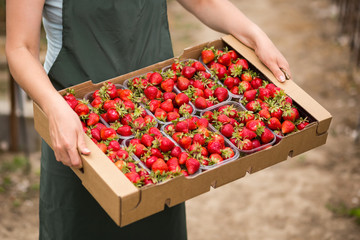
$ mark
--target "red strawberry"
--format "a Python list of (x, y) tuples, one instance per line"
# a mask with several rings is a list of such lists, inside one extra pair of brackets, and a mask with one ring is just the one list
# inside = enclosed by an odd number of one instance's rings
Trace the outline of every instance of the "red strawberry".
[(133, 120), (132, 115), (130, 114), (125, 114), (123, 118), (120, 120), (121, 124), (125, 125), (129, 125)]
[(206, 111), (202, 116), (202, 118), (204, 118), (208, 119), (209, 122), (212, 122), (213, 120), (213, 114), (214, 116), (213, 112), (209, 111)]
[(196, 69), (196, 71), (206, 71), (205, 67), (198, 61), (196, 61), (194, 62), (190, 65)]
[(185, 164), (186, 160), (189, 158), (189, 154), (186, 152), (181, 152), (179, 156), (179, 164), (181, 165)]
[(244, 81), (251, 82), (253, 79), (253, 77), (250, 71), (245, 71), (241, 76), (241, 80)]
[(265, 88), (259, 88), (258, 91), (259, 89), (259, 94), (258, 96), (261, 100), (265, 101), (267, 99), (271, 97), (270, 92), (271, 91)]
[(261, 120), (251, 120), (252, 121), (248, 121), (246, 124), (246, 128), (250, 129), (250, 130), (255, 132), (256, 130), (257, 132), (257, 129), (265, 125), (263, 123)]
[(262, 86), (263, 82), (263, 81), (262, 79), (258, 77), (254, 77), (252, 81), (250, 82), (253, 88), (256, 89), (257, 89)]
[(267, 125), (271, 130), (280, 130), (281, 128), (281, 123), (279, 119), (275, 117), (272, 117), (268, 120)]
[(187, 133), (189, 130), (189, 125), (188, 121), (184, 120), (179, 122), (175, 125), (175, 131), (178, 132)]
[(141, 140), (140, 140), (143, 145), (147, 147), (150, 147), (151, 146), (153, 141), (154, 141), (154, 139), (151, 135), (147, 134), (144, 134), (141, 138)]
[(109, 143), (108, 148), (107, 146), (108, 150), (116, 151), (119, 151), (120, 150), (120, 146), (119, 142), (115, 140), (111, 140)]
[(100, 133), (102, 141), (103, 140), (114, 139), (116, 136), (116, 131), (112, 128), (106, 128), (108, 127), (101, 129)]
[(253, 139), (252, 142), (252, 149), (255, 149), (261, 146), (261, 144), (260, 140), (256, 139)]
[(168, 167), (168, 170), (172, 172), (180, 172), (181, 170), (178, 160), (178, 158), (174, 157), (173, 157), (169, 159), (166, 163)]
[(246, 139), (239, 141), (239, 143), (237, 145), (238, 148), (242, 150), (252, 150), (253, 148), (252, 141), (248, 139)]
[(221, 151), (220, 151), (222, 147), (222, 144), (221, 143), (217, 141), (212, 140), (208, 142), (207, 149), (209, 152), (209, 153), (213, 154), (211, 153), (216, 153), (221, 154)]
[(255, 138), (258, 135), (255, 132), (245, 127), (245, 128), (242, 129), (240, 134), (242, 138), (243, 139), (247, 139), (251, 140)]
[(89, 108), (85, 102), (81, 102), (81, 100), (76, 106), (74, 109), (74, 110), (77, 114), (79, 116), (84, 116), (90, 113), (88, 112), (90, 111)]
[(200, 109), (204, 109), (208, 107), (208, 103), (207, 103), (205, 98), (203, 97), (200, 97), (196, 98), (196, 99), (194, 103), (196, 108)]
[(174, 109), (174, 107), (171, 99), (169, 99), (165, 101), (160, 104), (160, 106), (164, 111), (168, 112), (172, 112)]
[(207, 118), (203, 117), (199, 119), (198, 119), (196, 123), (196, 126), (201, 127), (206, 127), (204, 128), (208, 127), (209, 122)]
[(178, 157), (176, 158), (180, 157), (181, 152), (181, 148), (179, 146), (175, 146), (171, 151), (170, 155), (173, 157)]
[(168, 138), (166, 137), (162, 137), (160, 140), (160, 149), (162, 152), (166, 152), (170, 151), (174, 148), (175, 144)]
[(150, 101), (149, 104), (149, 109), (153, 114), (156, 110), (156, 109), (160, 107), (161, 101), (156, 99), (154, 99)]
[(172, 92), (165, 92), (163, 95), (163, 99), (164, 101), (169, 99), (174, 100), (176, 96), (176, 93)]
[(106, 119), (108, 123), (111, 123), (116, 121), (119, 120), (120, 115), (119, 114), (116, 109), (112, 108), (111, 108), (107, 110), (106, 115)]
[(189, 79), (180, 76), (178, 79), (177, 84), (176, 82), (177, 87), (180, 91), (184, 91), (184, 90), (188, 89), (188, 88), (190, 84), (190, 83)]
[(154, 86), (151, 86), (147, 87), (144, 91), (145, 96), (150, 100), (152, 100), (156, 98), (158, 93), (158, 89)]
[(102, 143), (98, 143), (97, 145), (103, 153), (106, 153), (107, 152), (107, 148), (106, 144), (101, 142)]
[(269, 110), (265, 108), (263, 108), (263, 109), (259, 111), (259, 114), (261, 118), (265, 119), (269, 119), (271, 116)]
[(172, 121), (180, 118), (180, 117), (179, 113), (175, 112), (169, 112), (167, 115), (167, 121)]
[(180, 93), (176, 95), (175, 100), (175, 101), (177, 105), (177, 106), (181, 107), (180, 106), (186, 103), (189, 103), (189, 97), (184, 93)]
[(213, 51), (209, 49), (206, 49), (201, 52), (201, 56), (203, 63), (207, 64), (214, 60), (215, 56), (214, 52)]
[(223, 65), (225, 66), (229, 66), (231, 62), (231, 55), (228, 53), (224, 53), (220, 55), (218, 59), (218, 62)]
[(200, 80), (195, 80), (192, 85), (194, 87), (200, 89), (204, 91), (205, 89), (204, 83)]
[(196, 129), (196, 125), (193, 119), (187, 119), (183, 121), (187, 121), (188, 123), (188, 127), (189, 131)]
[(299, 113), (297, 109), (295, 108), (291, 108), (291, 109), (284, 111), (282, 116), (283, 120), (288, 120), (293, 122), (299, 118)]
[(160, 73), (156, 72), (155, 72), (151, 74), (149, 78), (150, 83), (152, 83), (154, 85), (159, 85), (162, 81), (163, 79)]
[(200, 165), (199, 161), (194, 158), (188, 158), (185, 163), (188, 173), (191, 175), (195, 173), (199, 170), (200, 166)]
[(196, 71), (196, 68), (190, 66), (187, 66), (183, 67), (181, 74), (186, 78), (189, 79), (191, 79), (194, 75)]
[(196, 133), (193, 138), (193, 143), (197, 143), (201, 145), (204, 145), (206, 140), (205, 139), (203, 135), (198, 133)]
[(151, 169), (153, 164), (154, 164), (154, 162), (159, 158), (155, 156), (151, 156), (145, 160), (145, 165), (150, 169)]
[[(99, 108), (102, 104), (103, 102), (101, 98), (102, 97), (98, 97), (94, 98), (91, 102), (91, 106), (95, 108)], [(77, 105), (77, 102), (76, 103)]]
[(221, 129), (221, 133), (226, 137), (230, 138), (232, 135), (234, 131), (234, 127), (230, 124), (228, 124), (224, 125)]
[(134, 146), (138, 144), (141, 144), (140, 139), (131, 139), (130, 141), (130, 145), (134, 145)]
[(210, 97), (214, 96), (214, 91), (210, 88), (206, 88), (204, 91), (204, 97), (207, 99)]
[(122, 159), (127, 159), (129, 157), (129, 153), (125, 150), (123, 149), (119, 149), (116, 153), (119, 158)]
[(140, 143), (136, 144), (135, 145), (135, 149), (134, 154), (138, 157), (140, 158), (143, 154), (145, 154), (146, 147), (142, 144), (138, 144)]
[(230, 54), (231, 58), (232, 61), (236, 61), (239, 57), (238, 53), (233, 50), (229, 50), (228, 53)]
[(222, 102), (225, 101), (228, 97), (229, 96), (228, 93), (227, 89), (222, 87), (217, 87), (219, 88), (216, 88), (214, 92), (214, 96), (220, 101), (218, 102)]
[(229, 123), (231, 120), (228, 116), (224, 114), (220, 114), (217, 119), (217, 121), (222, 123), (223, 124)]
[(188, 136), (184, 136), (179, 140), (179, 144), (182, 148), (187, 149), (189, 148), (192, 143), (192, 138)]
[(294, 123), (288, 120), (285, 120), (282, 124), (281, 130), (283, 134), (285, 134), (293, 132), (295, 130), (295, 126)]
[(166, 121), (167, 114), (166, 111), (165, 111), (161, 108), (157, 108), (155, 111), (154, 116), (155, 114), (155, 117), (161, 121)]
[(264, 128), (264, 130), (260, 137), (261, 137), (262, 144), (263, 143), (265, 144), (271, 142), (274, 138), (274, 134), (269, 130), (270, 129)]
[(245, 92), (253, 89), (250, 83), (246, 81), (241, 81), (239, 84), (239, 94), (241, 94)]
[(224, 81), (224, 85), (229, 89), (232, 89), (234, 86), (234, 78), (229, 76), (227, 77), (226, 77)]
[(161, 174), (168, 171), (168, 167), (164, 160), (160, 158), (159, 158), (152, 164), (152, 168), (151, 169), (155, 172), (159, 171)]
[(164, 158), (163, 154), (161, 152), (158, 148), (151, 148), (150, 151), (151, 155), (155, 156), (159, 158)]
[(98, 141), (102, 140), (101, 139), (100, 133), (100, 129), (96, 128), (94, 128), (90, 130), (91, 136)]
[(228, 147), (226, 147), (221, 150), (221, 155), (224, 159), (228, 159), (234, 157), (235, 155), (235, 153), (232, 148)]
[(214, 69), (216, 73), (216, 76), (219, 78), (217, 79), (222, 79), (226, 76), (224, 75), (228, 73), (226, 67), (224, 65), (217, 63), (215, 63), (212, 67), (213, 71)]
[(97, 114), (93, 112), (92, 111), (89, 115), (87, 120), (86, 121), (87, 126), (92, 126), (98, 123), (100, 119), (100, 116)]
[(171, 92), (173, 90), (175, 83), (173, 79), (169, 78), (170, 79), (167, 79), (161, 83), (161, 89), (162, 89), (166, 92)]
[(127, 172), (129, 173), (125, 173), (125, 175), (132, 183), (136, 183), (140, 182), (140, 177), (138, 173), (134, 172)]
[(128, 125), (124, 125), (118, 128), (117, 129), (116, 131), (119, 135), (124, 136), (131, 136), (132, 134), (132, 128)]
[(257, 112), (257, 111), (261, 110), (261, 107), (259, 102), (255, 100), (248, 102), (245, 106), (247, 110), (249, 110), (253, 112)]
[(237, 64), (242, 66), (242, 69), (247, 70), (249, 68), (247, 60), (243, 59), (238, 59), (236, 63)]
[(213, 165), (219, 163), (223, 161), (223, 159), (221, 155), (216, 153), (214, 153), (210, 155), (209, 159), (210, 165)]

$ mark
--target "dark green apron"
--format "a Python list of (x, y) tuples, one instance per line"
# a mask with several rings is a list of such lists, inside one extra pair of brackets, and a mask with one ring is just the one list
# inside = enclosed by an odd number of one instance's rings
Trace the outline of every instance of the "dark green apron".
[[(91, 79), (94, 82), (100, 82), (172, 57), (173, 55), (167, 20), (166, 0), (64, 0), (63, 7), (63, 46), (56, 60), (49, 73), (50, 80), (58, 90), (78, 84)], [(71, 169), (56, 161), (53, 151), (43, 141), (41, 163), (40, 208), (40, 239), (48, 240), (53, 239), (75, 240), (105, 239), (165, 239), (170, 240), (187, 239), (185, 209), (185, 205), (181, 204), (124, 227), (118, 227), (82, 185), (81, 182)]]

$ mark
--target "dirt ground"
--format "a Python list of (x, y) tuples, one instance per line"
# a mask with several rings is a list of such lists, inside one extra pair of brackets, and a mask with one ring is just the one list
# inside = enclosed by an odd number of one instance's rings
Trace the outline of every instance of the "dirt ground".
[[(356, 223), (355, 219), (344, 215), (344, 209), (360, 208), (360, 158), (359, 137), (360, 97), (360, 71), (352, 70), (348, 49), (346, 45), (347, 38), (337, 36), (339, 30), (336, 19), (336, 9), (329, 0), (298, 1), (266, 0), (256, 0), (248, 1), (232, 0), (240, 9), (266, 32), (291, 64), (293, 80), (329, 111), (334, 116), (329, 133), (327, 144), (252, 175), (250, 175), (190, 200), (186, 202), (187, 212), (188, 236), (190, 240), (246, 239), (279, 240), (355, 240), (360, 239), (360, 225)], [(33, 166), (28, 178), (19, 170), (14, 170), (1, 178), (0, 186), (7, 186), (0, 190), (0, 240), (32, 240), (38, 237), (38, 198), (39, 154), (35, 152), (31, 159)], [(179, 55), (184, 48), (207, 41), (216, 39), (222, 35), (207, 28), (184, 10), (174, 1), (170, 1), (168, 10), (175, 55)], [(13, 155), (1, 154), (2, 161), (12, 160)]]

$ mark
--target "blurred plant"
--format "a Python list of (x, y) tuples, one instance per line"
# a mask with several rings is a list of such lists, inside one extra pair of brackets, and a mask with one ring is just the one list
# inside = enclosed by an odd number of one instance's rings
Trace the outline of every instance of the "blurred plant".
[(326, 206), (326, 208), (332, 212), (335, 216), (339, 217), (343, 217), (354, 218), (355, 222), (360, 225), (360, 206), (354, 207), (352, 208), (348, 207), (345, 203), (341, 202), (336, 204), (330, 203), (329, 202)]

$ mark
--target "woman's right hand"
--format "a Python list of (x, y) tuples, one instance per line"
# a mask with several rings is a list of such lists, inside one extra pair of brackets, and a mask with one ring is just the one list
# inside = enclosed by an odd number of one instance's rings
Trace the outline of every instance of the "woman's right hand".
[(90, 152), (85, 143), (85, 135), (83, 131), (82, 125), (77, 114), (70, 107), (62, 98), (59, 103), (59, 98), (56, 106), (47, 111), (47, 114), (49, 122), (49, 131), (51, 139), (51, 144), (55, 154), (56, 159), (64, 164), (64, 165), (77, 168), (82, 168), (82, 163), (80, 154), (88, 155)]

